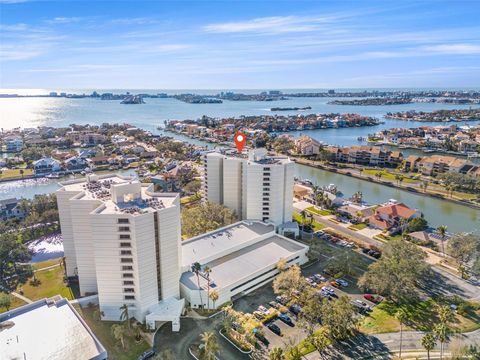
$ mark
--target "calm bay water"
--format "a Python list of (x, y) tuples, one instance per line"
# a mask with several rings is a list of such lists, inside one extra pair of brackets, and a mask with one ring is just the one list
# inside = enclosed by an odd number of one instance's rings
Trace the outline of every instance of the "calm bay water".
[[(89, 98), (81, 99), (49, 98), (0, 98), (0, 127), (5, 129), (17, 127), (29, 127), (44, 125), (60, 127), (75, 123), (80, 124), (94, 124), (124, 122), (158, 133), (157, 126), (163, 126), (164, 120), (175, 119), (196, 119), (203, 115), (218, 117), (274, 114), (268, 110), (272, 107), (313, 107), (306, 113), (356, 113), (381, 118), (386, 123), (373, 127), (315, 130), (302, 132), (329, 144), (344, 146), (358, 144), (357, 138), (388, 128), (397, 127), (414, 127), (422, 125), (438, 125), (438, 123), (409, 122), (384, 119), (385, 112), (392, 112), (409, 110), (426, 111), (441, 109), (470, 108), (466, 106), (429, 103), (383, 106), (346, 106), (330, 105), (326, 103), (339, 98), (294, 98), (283, 101), (264, 102), (244, 101), (239, 102), (225, 101), (221, 104), (188, 104), (172, 99), (146, 99), (146, 105), (123, 105), (116, 101), (103, 101)], [(451, 231), (467, 231), (478, 230), (480, 222), (480, 211), (445, 201), (430, 198), (372, 183), (303, 166), (297, 165), (297, 176), (310, 179), (321, 185), (336, 184), (340, 190), (348, 196), (359, 190), (363, 192), (365, 200), (371, 203), (378, 203), (394, 198), (422, 211), (433, 227), (445, 223)], [(30, 198), (37, 194), (50, 193), (58, 189), (58, 181), (42, 179), (0, 183), (0, 199), (11, 197), (23, 197)], [(175, 135), (179, 139), (205, 146), (203, 142)], [(283, 115), (298, 114), (301, 112), (278, 112)], [(471, 125), (480, 123), (476, 121), (467, 123)], [(116, 89), (116, 93), (125, 91)], [(301, 132), (293, 132), (293, 136)], [(163, 91), (148, 91), (154, 93)]]

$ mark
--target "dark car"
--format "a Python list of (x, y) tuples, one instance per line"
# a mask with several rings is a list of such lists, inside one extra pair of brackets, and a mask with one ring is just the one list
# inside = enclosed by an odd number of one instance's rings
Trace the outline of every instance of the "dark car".
[(294, 305), (291, 305), (289, 309), (294, 315), (298, 315), (301, 311), (301, 306), (297, 304), (292, 304)]
[(362, 251), (364, 254), (369, 254), (369, 253), (371, 250), (367, 248), (363, 248)]
[(254, 335), (256, 338), (266, 346), (268, 347), (270, 343), (269, 342), (267, 338), (260, 332), (255, 332)]
[(138, 360), (145, 360), (151, 358), (156, 355), (155, 350), (151, 349), (149, 349), (140, 355), (137, 359)]
[(267, 328), (277, 335), (280, 336), (281, 336), (281, 330), (276, 324), (272, 323), (271, 323), (267, 325)]
[(284, 314), (280, 314), (278, 317), (281, 321), (288, 325), (292, 327), (294, 326), (294, 324), (290, 317), (288, 315)]

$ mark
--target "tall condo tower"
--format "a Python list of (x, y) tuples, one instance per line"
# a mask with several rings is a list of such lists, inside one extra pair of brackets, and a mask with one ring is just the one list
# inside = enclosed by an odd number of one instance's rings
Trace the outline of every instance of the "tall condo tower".
[(242, 220), (251, 220), (270, 221), (277, 226), (292, 219), (292, 207), (294, 176), (294, 163), (287, 157), (268, 156), (266, 149), (256, 149), (250, 150), (247, 156), (230, 149), (225, 149), (206, 153), (204, 159), (204, 180), (203, 189), (206, 200), (226, 206), (235, 211)]

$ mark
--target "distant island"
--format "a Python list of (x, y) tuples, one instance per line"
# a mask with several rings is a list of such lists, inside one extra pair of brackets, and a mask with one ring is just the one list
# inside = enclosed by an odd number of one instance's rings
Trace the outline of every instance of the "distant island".
[(311, 106), (306, 106), (308, 107), (274, 107), (269, 110), (271, 111), (297, 111), (308, 110), (312, 109)]
[(336, 100), (328, 102), (327, 104), (334, 105), (350, 105), (362, 106), (385, 105), (398, 105), (414, 103), (413, 102), (412, 98), (381, 98), (368, 98), (348, 100)]
[(390, 113), (390, 112), (385, 115), (385, 118), (393, 119), (398, 120), (413, 121), (428, 122), (452, 122), (471, 121), (480, 120), (480, 109), (454, 109), (452, 110), (437, 110), (430, 112), (424, 112), (410, 111)]
[(121, 104), (144, 104), (145, 102), (143, 100), (142, 96), (136, 95), (132, 95), (125, 97), (121, 102)]

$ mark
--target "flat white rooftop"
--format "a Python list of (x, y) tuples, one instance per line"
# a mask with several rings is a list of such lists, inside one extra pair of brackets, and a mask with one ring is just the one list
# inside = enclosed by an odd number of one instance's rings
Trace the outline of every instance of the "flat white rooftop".
[(46, 299), (0, 314), (0, 360), (68, 360), (107, 359), (107, 353), (105, 349), (71, 305), (63, 298), (58, 297), (54, 299)]
[[(275, 234), (266, 239), (229, 254), (206, 264), (201, 264), (209, 267), (211, 270), (210, 276), (211, 282), (211, 288), (221, 288), (229, 286), (238, 282), (262, 270), (273, 269), (280, 258), (287, 258), (291, 257), (307, 248), (306, 246)], [(181, 282), (190, 289), (194, 290), (198, 290), (197, 281), (195, 274), (191, 272), (184, 272), (181, 277)], [(202, 277), (200, 277), (200, 287), (207, 289), (207, 281)]]
[(203, 265), (202, 260), (222, 253), (242, 244), (245, 244), (261, 236), (274, 231), (274, 226), (266, 224), (262, 222), (254, 221), (241, 221), (209, 233), (204, 234), (182, 242), (182, 267), (189, 267), (195, 262), (199, 262)]

